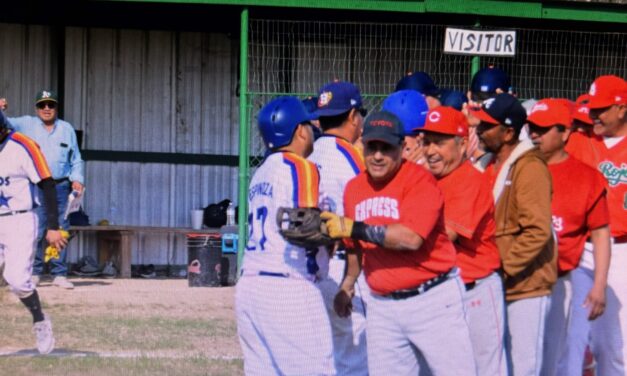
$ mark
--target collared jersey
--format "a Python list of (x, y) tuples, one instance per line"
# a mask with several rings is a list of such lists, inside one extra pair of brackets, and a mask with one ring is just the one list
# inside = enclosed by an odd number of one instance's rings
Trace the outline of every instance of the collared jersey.
[(22, 134), (12, 130), (1, 145), (0, 143), (0, 214), (12, 211), (31, 210), (36, 206), (34, 186), (42, 180), (52, 177), (46, 161), (38, 146), (34, 141)]
[(578, 266), (589, 231), (609, 224), (609, 217), (606, 198), (605, 182), (602, 175), (589, 166), (571, 156), (559, 163), (548, 165), (553, 181), (552, 216), (553, 226), (558, 239), (558, 271), (565, 272), (572, 270)]
[(458, 234), (457, 240), (453, 243), (457, 252), (457, 264), (461, 270), (461, 275), (465, 284), (487, 276), (492, 273), (500, 267), (500, 257), (495, 238), (496, 225), (494, 204), (491, 186), (487, 177), (476, 169), (470, 162), (466, 161), (448, 175), (438, 180), (437, 182), (444, 195), (444, 215), (446, 226)]
[(314, 150), (308, 159), (315, 163), (320, 173), (320, 190), (323, 194), (320, 198), (320, 205), (321, 209), (334, 212), (341, 216), (344, 214), (343, 199), (344, 192), (347, 182), (365, 169), (363, 158), (360, 152), (349, 142), (342, 138), (327, 134), (323, 134), (314, 144)]
[[(264, 272), (308, 275), (307, 271), (305, 249), (287, 243), (279, 232), (276, 219), (280, 207), (294, 208), (299, 207), (317, 207), (319, 196), (319, 174), (313, 163), (293, 153), (287, 152), (277, 152), (269, 155), (254, 173), (250, 183), (248, 197), (248, 222), (249, 234), (242, 268), (248, 272)], [(328, 263), (328, 254), (324, 252), (318, 252), (317, 261), (321, 264)]]
[(56, 179), (68, 178), (72, 181), (84, 184), (84, 165), (78, 145), (75, 131), (71, 124), (63, 120), (57, 119), (51, 132), (47, 131), (44, 124), (38, 117), (32, 116), (24, 116), (8, 119), (11, 126), (17, 131), (22, 133), (37, 142), (48, 163), (53, 178)]
[(610, 148), (606, 146), (602, 138), (591, 137), (585, 142), (579, 142), (574, 144), (568, 148), (572, 141), (570, 139), (567, 145), (567, 150), (573, 157), (582, 161), (597, 170), (604, 176), (607, 186), (607, 200), (610, 218), (610, 228), (612, 237), (616, 238), (627, 236), (627, 135), (622, 140)]
[(444, 222), (443, 196), (432, 174), (423, 167), (414, 163), (403, 161), (399, 170), (393, 178), (383, 186), (374, 186), (369, 180), (367, 173), (363, 172), (348, 182), (344, 195), (345, 216), (358, 221), (362, 221), (369, 225), (386, 225), (399, 223), (419, 234), (425, 243), (416, 251), (398, 251), (386, 249), (375, 244), (362, 241), (347, 241), (347, 247), (352, 248), (357, 246), (363, 249), (363, 268), (367, 282), (372, 291), (377, 294), (387, 294), (395, 290), (413, 288), (442, 273), (449, 271), (455, 264), (455, 250), (446, 233)]

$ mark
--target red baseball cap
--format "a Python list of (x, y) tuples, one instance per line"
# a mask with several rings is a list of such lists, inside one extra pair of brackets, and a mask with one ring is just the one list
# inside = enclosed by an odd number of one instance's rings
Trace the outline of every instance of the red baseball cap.
[(591, 109), (604, 108), (616, 104), (627, 104), (627, 82), (618, 76), (610, 75), (597, 77), (590, 87), (589, 92), (589, 98), (588, 107)]
[(583, 94), (582, 94), (576, 99), (575, 103), (578, 105), (583, 105), (587, 104), (590, 98), (589, 94), (585, 93)]
[(572, 118), (570, 108), (560, 99), (542, 99), (533, 106), (527, 118), (528, 122), (541, 127), (551, 127), (557, 125), (562, 125), (569, 128), (572, 124)]
[(466, 118), (463, 113), (451, 107), (443, 106), (439, 106), (429, 111), (427, 115), (424, 127), (419, 130), (455, 136), (465, 137), (468, 136), (468, 123)]

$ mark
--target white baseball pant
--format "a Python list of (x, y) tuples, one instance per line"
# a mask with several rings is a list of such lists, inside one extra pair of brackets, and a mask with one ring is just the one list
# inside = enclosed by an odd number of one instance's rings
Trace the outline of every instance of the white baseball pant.
[(35, 287), (31, 281), (33, 260), (37, 237), (37, 230), (38, 226), (37, 217), (31, 210), (30, 212), (0, 217), (0, 265), (4, 264), (4, 268), (3, 277), (9, 285), (12, 292), (20, 298), (28, 297), (34, 291)]
[[(553, 376), (557, 375), (557, 368), (559, 360), (562, 357), (566, 347), (568, 325), (570, 318), (572, 295), (571, 271), (566, 275), (559, 277), (552, 289), (550, 301), (550, 307), (545, 326), (541, 375), (546, 376)], [(579, 373), (582, 369), (580, 364)]]

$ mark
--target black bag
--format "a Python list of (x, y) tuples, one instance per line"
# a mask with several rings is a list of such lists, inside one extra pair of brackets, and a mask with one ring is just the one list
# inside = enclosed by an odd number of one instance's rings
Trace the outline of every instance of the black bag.
[(88, 226), (90, 225), (88, 216), (84, 211), (82, 207), (78, 210), (78, 211), (70, 213), (68, 216), (68, 220), (70, 225), (75, 226)]
[(227, 220), (226, 212), (228, 207), (231, 202), (228, 198), (216, 204), (211, 204), (204, 209), (203, 217), (203, 221), (204, 225), (210, 228), (218, 228), (226, 224)]

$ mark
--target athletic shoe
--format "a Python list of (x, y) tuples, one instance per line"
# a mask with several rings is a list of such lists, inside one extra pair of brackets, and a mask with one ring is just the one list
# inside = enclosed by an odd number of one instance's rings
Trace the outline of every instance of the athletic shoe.
[(66, 289), (72, 289), (74, 288), (74, 284), (69, 281), (65, 276), (56, 276), (53, 281), (53, 285)]
[(32, 283), (34, 287), (37, 287), (40, 282), (40, 276), (38, 275), (32, 275), (31, 280)]
[(108, 261), (105, 265), (101, 273), (102, 276), (106, 278), (115, 278), (117, 275), (117, 271), (113, 263), (114, 262)]
[(33, 332), (35, 333), (37, 345), (37, 348), (40, 354), (48, 354), (54, 349), (55, 341), (52, 330), (52, 325), (50, 319), (46, 315), (44, 320), (36, 323), (33, 326)]

